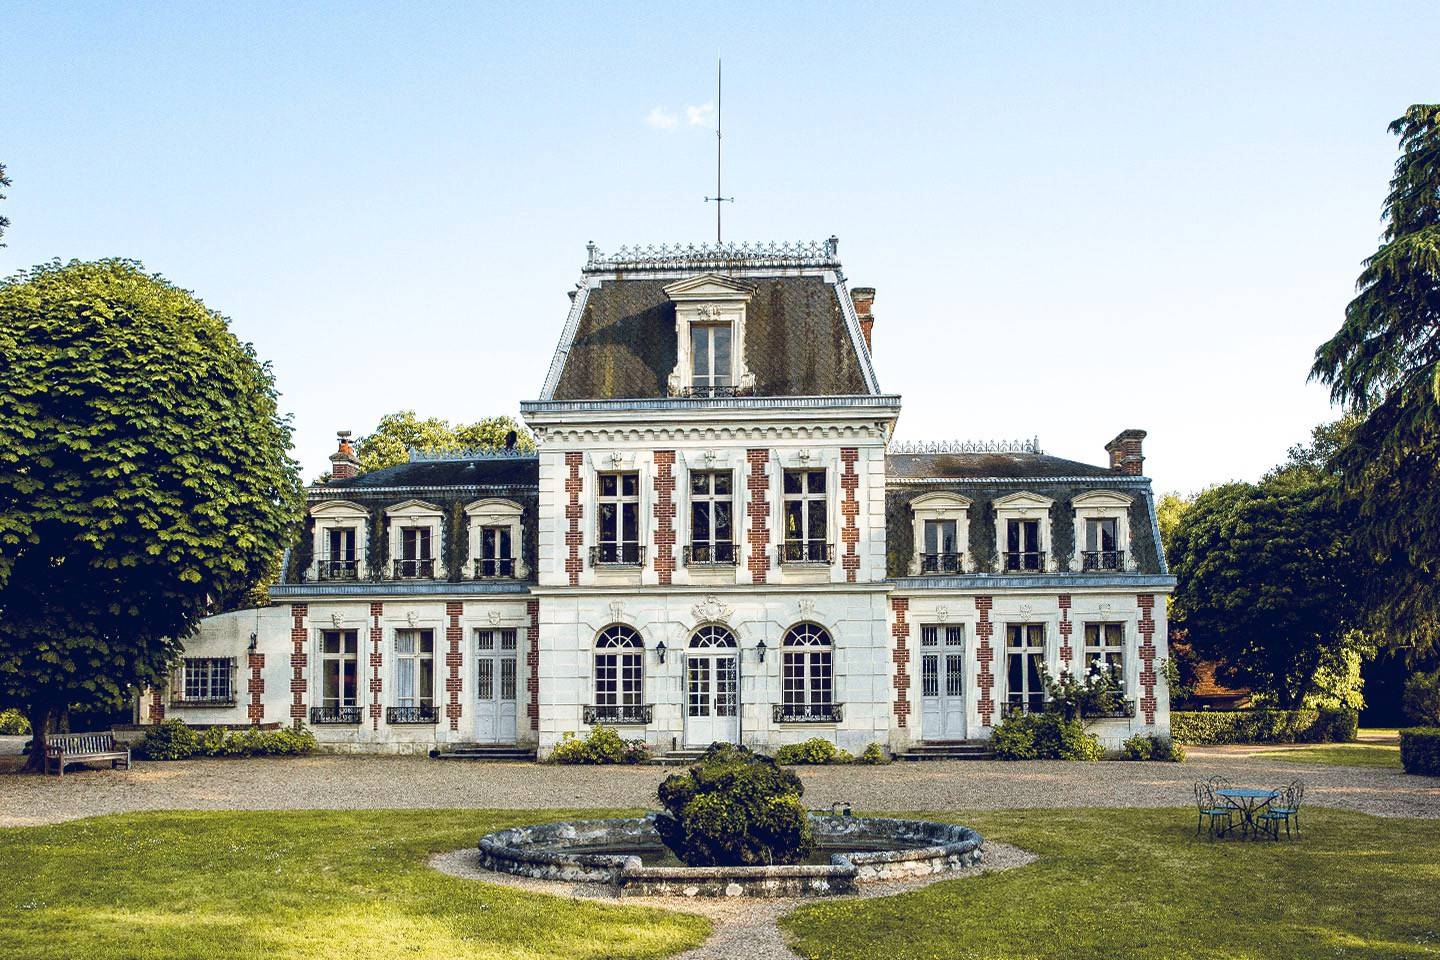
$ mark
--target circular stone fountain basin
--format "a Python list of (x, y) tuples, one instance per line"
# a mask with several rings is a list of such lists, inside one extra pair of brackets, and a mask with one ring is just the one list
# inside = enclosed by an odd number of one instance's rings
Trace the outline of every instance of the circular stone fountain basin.
[(810, 817), (819, 852), (813, 863), (778, 866), (696, 867), (677, 864), (657, 833), (652, 817), (561, 822), (506, 829), (482, 837), (478, 844), (482, 865), (492, 870), (542, 879), (612, 884), (621, 895), (739, 896), (824, 896), (855, 892), (859, 884), (919, 877), (975, 866), (983, 859), (983, 838), (971, 828), (928, 821), (818, 815)]

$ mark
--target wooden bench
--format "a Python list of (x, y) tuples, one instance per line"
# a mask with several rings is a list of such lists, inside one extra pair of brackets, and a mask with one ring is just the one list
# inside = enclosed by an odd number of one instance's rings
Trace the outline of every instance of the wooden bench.
[(60, 734), (48, 736), (45, 754), (45, 769), (48, 774), (53, 764), (56, 775), (63, 777), (64, 767), (68, 764), (85, 762), (110, 761), (113, 769), (123, 764), (127, 771), (131, 765), (130, 750), (127, 746), (117, 745), (113, 733)]

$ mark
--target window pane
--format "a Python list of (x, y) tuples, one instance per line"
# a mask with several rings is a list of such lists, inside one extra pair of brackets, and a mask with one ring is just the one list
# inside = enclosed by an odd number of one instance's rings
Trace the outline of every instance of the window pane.
[(825, 486), (826, 476), (824, 471), (815, 471), (809, 473), (808, 477), (807, 488), (810, 493), (825, 493)]
[(714, 539), (727, 542), (733, 539), (731, 520), (731, 503), (727, 501), (718, 501), (714, 502), (715, 522)]
[(621, 485), (622, 495), (628, 497), (633, 497), (638, 495), (638, 474), (629, 473), (621, 475)]
[(516, 650), (516, 639), (517, 633), (515, 629), (506, 629), (501, 631), (501, 650)]
[(397, 631), (395, 638), (395, 649), (397, 654), (409, 654), (415, 652), (415, 633), (412, 631)]
[(1020, 522), (1015, 520), (1009, 520), (1007, 523), (1007, 550), (1013, 552), (1017, 552), (1021, 550)]
[(433, 658), (422, 658), (419, 663), (418, 695), (422, 705), (433, 705), (433, 694), (434, 690), (433, 679)]
[(714, 493), (728, 495), (732, 493), (732, 476), (728, 471), (714, 474)]
[(692, 372), (697, 385), (707, 385), (711, 370), (709, 348), (709, 328), (701, 325), (690, 326), (692, 358)]
[(704, 472), (699, 471), (695, 471), (690, 474), (691, 490), (692, 494), (704, 494), (708, 492), (710, 475)]
[(605, 542), (614, 542), (618, 539), (617, 514), (617, 505), (612, 503), (601, 503), (599, 507), (599, 521), (600, 541)]
[(785, 536), (787, 540), (797, 540), (802, 539), (802, 503), (798, 501), (786, 501), (785, 506)]
[(707, 541), (711, 539), (710, 532), (710, 503), (706, 501), (697, 501), (692, 504), (692, 537), (697, 541)]
[(333, 632), (325, 632), (322, 636), (322, 647), (324, 653), (338, 653), (340, 649), (340, 634)]
[(794, 471), (785, 471), (783, 485), (785, 494), (801, 493), (803, 481), (801, 473)]
[(358, 704), (358, 682), (356, 661), (347, 659), (343, 663), (343, 705), (354, 706)]
[(809, 505), (809, 520), (808, 539), (815, 541), (823, 541), (826, 537), (826, 503), (822, 500), (810, 500)]
[(728, 385), (731, 365), (731, 328), (727, 324), (711, 327), (713, 339), (713, 361), (712, 374), (717, 384)]
[(621, 503), (622, 513), (622, 525), (623, 541), (629, 543), (638, 542), (638, 504), (632, 503)]

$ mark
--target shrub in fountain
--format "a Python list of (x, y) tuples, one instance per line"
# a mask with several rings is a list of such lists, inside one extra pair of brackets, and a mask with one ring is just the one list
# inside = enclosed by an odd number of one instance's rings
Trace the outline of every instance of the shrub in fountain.
[(814, 848), (815, 842), (802, 800), (803, 787), (796, 773), (780, 768), (772, 759), (730, 744), (715, 744), (706, 753), (697, 766), (682, 774), (671, 775), (659, 786), (658, 797), (665, 811), (655, 815), (655, 827), (664, 842), (682, 862), (692, 866), (726, 866), (791, 864), (802, 861)]

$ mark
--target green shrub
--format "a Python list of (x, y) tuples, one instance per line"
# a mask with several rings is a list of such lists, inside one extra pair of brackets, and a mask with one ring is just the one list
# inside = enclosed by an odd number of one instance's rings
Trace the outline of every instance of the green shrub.
[(1151, 759), (1156, 761), (1181, 763), (1185, 761), (1186, 756), (1184, 748), (1181, 744), (1170, 737), (1164, 736), (1151, 736)]
[(11, 709), (0, 711), (0, 735), (22, 736), (31, 734), (31, 729), (27, 718), (18, 710)]
[(687, 772), (666, 777), (657, 792), (664, 811), (656, 816), (655, 825), (665, 844), (685, 863), (692, 866), (793, 864), (802, 860), (814, 849), (814, 839), (803, 801), (803, 787), (796, 773), (783, 769), (772, 759), (731, 744), (716, 744)]
[(1010, 713), (1003, 717), (992, 733), (991, 744), (997, 759), (1004, 760), (1033, 760), (1038, 758), (1035, 743), (1035, 714)]
[(882, 744), (876, 742), (868, 745), (856, 760), (859, 764), (874, 765), (884, 765), (893, 762), (891, 757)]
[(1137, 734), (1124, 741), (1122, 751), (1127, 760), (1146, 761), (1152, 759), (1153, 741), (1149, 735)]
[(1400, 731), (1400, 748), (1402, 764), (1407, 773), (1434, 776), (1440, 776), (1440, 728), (1413, 728)]
[(583, 740), (566, 731), (562, 737), (562, 741), (554, 747), (548, 759), (556, 764), (611, 764), (644, 762), (649, 756), (649, 749), (643, 740), (624, 740), (614, 728), (597, 724)]
[(774, 762), (784, 765), (814, 765), (841, 764), (853, 762), (855, 758), (848, 752), (840, 749), (832, 742), (824, 738), (814, 737), (800, 743), (781, 746), (774, 753)]
[(1358, 725), (1358, 717), (1352, 709), (1342, 708), (1330, 710), (1303, 709), (1299, 710), (1191, 711), (1173, 711), (1170, 716), (1172, 737), (1180, 742), (1198, 745), (1348, 741), (1354, 739)]
[(186, 759), (196, 754), (200, 748), (200, 738), (194, 730), (178, 719), (170, 719), (156, 725), (142, 736), (133, 749), (134, 754), (141, 759), (161, 761)]
[(1440, 726), (1440, 670), (1428, 673), (1415, 673), (1408, 677), (1404, 688), (1403, 705), (1406, 716), (1417, 725), (1424, 727)]
[(998, 760), (1032, 760), (1036, 759), (1092, 761), (1101, 759), (1105, 753), (1099, 738), (1086, 732), (1085, 725), (1080, 720), (1066, 720), (1061, 714), (1047, 712), (1027, 714), (1011, 713), (993, 730), (992, 745)]

